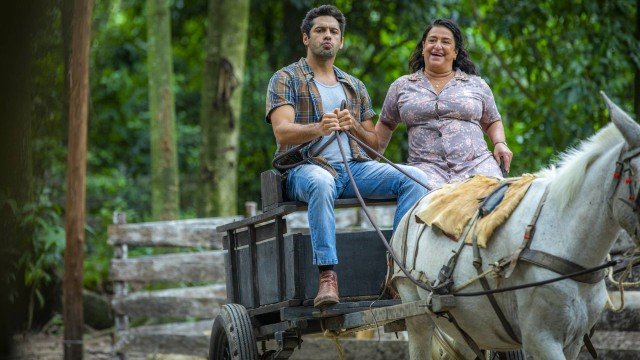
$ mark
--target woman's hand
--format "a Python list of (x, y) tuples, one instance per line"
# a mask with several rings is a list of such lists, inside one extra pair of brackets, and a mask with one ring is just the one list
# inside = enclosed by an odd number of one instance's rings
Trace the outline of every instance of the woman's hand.
[(513, 156), (513, 154), (508, 147), (505, 142), (498, 142), (494, 144), (493, 155), (498, 164), (502, 164), (504, 168), (507, 173), (510, 171), (510, 167)]

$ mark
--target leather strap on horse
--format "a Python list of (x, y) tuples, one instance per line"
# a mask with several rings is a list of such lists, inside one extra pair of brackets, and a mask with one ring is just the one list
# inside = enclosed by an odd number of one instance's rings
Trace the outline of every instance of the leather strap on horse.
[(529, 224), (526, 228), (521, 245), (516, 250), (509, 258), (505, 259), (507, 267), (505, 269), (503, 275), (506, 278), (510, 277), (516, 266), (521, 253), (524, 249), (529, 247), (532, 239), (535, 232), (535, 227), (539, 216), (544, 205), (546, 201), (547, 196), (549, 192), (549, 186), (545, 185), (545, 190), (541, 198), (538, 203), (536, 210)]
[(592, 342), (591, 341), (591, 335), (592, 337), (595, 330), (595, 325), (591, 330), (589, 334), (585, 334), (583, 338), (583, 340), (585, 347), (590, 354), (594, 359), (598, 359), (598, 355), (596, 350)]
[[(522, 243), (514, 253), (507, 259), (508, 267), (505, 269), (504, 276), (509, 277), (513, 271), (518, 261), (524, 261), (550, 270), (562, 275), (566, 275), (580, 272), (587, 269), (570, 261), (543, 251), (530, 249), (531, 244), (535, 233), (536, 224), (549, 192), (549, 188), (547, 185), (529, 225), (526, 228)], [(576, 281), (585, 283), (594, 284), (600, 281), (605, 277), (606, 271), (604, 269), (594, 272), (590, 272), (570, 278)]]
[[(492, 293), (489, 293), (486, 295), (490, 302), (503, 327), (512, 340), (520, 344), (521, 342), (512, 327), (508, 320), (501, 309), (497, 301)], [(481, 277), (479, 280), (484, 290), (487, 291), (492, 290), (488, 282), (485, 277)], [(481, 268), (477, 268), (480, 274), (482, 272)]]
[[(587, 269), (568, 260), (562, 258), (542, 251), (525, 248), (520, 254), (519, 260), (524, 261), (555, 272), (562, 275), (572, 274)], [(570, 278), (576, 281), (584, 283), (593, 284), (600, 282), (606, 275), (606, 271), (603, 269), (598, 271), (577, 276)]]
[(467, 334), (459, 325), (451, 313), (446, 312), (446, 318), (451, 322), (461, 335), (469, 347), (473, 350), (477, 357), (476, 360), (484, 359), (484, 355), (480, 348), (470, 335)]
[[(478, 213), (478, 217), (484, 216), (492, 211), (502, 200), (509, 184), (503, 182), (490, 194), (484, 199), (480, 207), (481, 211)], [(508, 320), (501, 309), (494, 295), (489, 292), (486, 295), (493, 309), (500, 321), (503, 327), (512, 340), (517, 343), (521, 343), (519, 339)], [(479, 275), (483, 275), (482, 264), (482, 260), (479, 249), (477, 235), (474, 235), (472, 242), (474, 258), (473, 263), (474, 266)], [(479, 281), (485, 291), (490, 291), (491, 288), (485, 276), (479, 276)]]

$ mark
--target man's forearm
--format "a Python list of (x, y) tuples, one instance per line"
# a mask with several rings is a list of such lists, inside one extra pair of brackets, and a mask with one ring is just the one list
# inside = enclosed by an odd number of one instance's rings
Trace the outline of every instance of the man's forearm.
[(281, 125), (276, 129), (274, 129), (278, 142), (283, 145), (298, 145), (312, 140), (318, 137), (322, 136), (321, 128), (319, 123), (305, 124), (286, 123)]
[(378, 150), (378, 140), (375, 132), (365, 129), (362, 125), (358, 123), (355, 128), (350, 132), (366, 144), (374, 149)]

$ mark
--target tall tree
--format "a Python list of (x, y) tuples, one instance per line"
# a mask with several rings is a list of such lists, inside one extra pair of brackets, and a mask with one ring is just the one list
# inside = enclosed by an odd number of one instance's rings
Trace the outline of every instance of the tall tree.
[(70, 99), (69, 104), (69, 141), (68, 145), (66, 231), (65, 269), (63, 291), (63, 315), (65, 327), (64, 334), (65, 345), (64, 349), (65, 359), (82, 359), (83, 353), (82, 337), (84, 324), (82, 296), (83, 282), (83, 249), (85, 237), (86, 167), (89, 89), (89, 57), (92, 9), (93, 1), (75, 0), (73, 9), (71, 55), (69, 70)]
[(206, 56), (202, 92), (201, 119), (201, 176), (199, 216), (211, 216), (232, 215), (237, 213), (237, 174), (239, 123), (241, 108), (241, 98), (248, 28), (249, 0), (210, 0), (207, 30)]
[(169, 5), (169, 0), (147, 0), (147, 28), (148, 50), (149, 88), (151, 149), (152, 195), (152, 213), (154, 219), (165, 220), (176, 219), (179, 215), (179, 193), (178, 166), (176, 142), (174, 93), (172, 88), (173, 80), (173, 68), (171, 50), (171, 29)]
[(17, 262), (20, 257), (30, 250), (28, 245), (34, 233), (33, 226), (24, 226), (24, 220), (20, 215), (20, 210), (33, 201), (37, 192), (34, 188), (33, 174), (32, 127), (35, 118), (33, 111), (36, 101), (33, 96), (36, 50), (33, 45), (35, 39), (41, 38), (46, 17), (42, 15), (54, 10), (52, 4), (32, 0), (19, 2), (5, 2), (0, 5), (0, 54), (0, 79), (0, 108), (2, 112), (0, 119), (0, 168), (4, 169), (0, 174), (0, 275), (0, 286), (3, 290), (0, 296), (0, 358), (13, 358), (13, 333), (24, 325), (28, 297), (23, 282), (25, 272), (24, 265)]

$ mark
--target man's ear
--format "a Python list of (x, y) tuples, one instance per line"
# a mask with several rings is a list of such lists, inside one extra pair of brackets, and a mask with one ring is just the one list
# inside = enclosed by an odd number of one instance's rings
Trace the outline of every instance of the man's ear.
[(342, 49), (344, 44), (344, 37), (341, 37), (341, 42), (339, 48), (340, 49)]
[(306, 33), (302, 33), (302, 37), (303, 43), (305, 46), (308, 46), (309, 42), (309, 38), (307, 34)]

